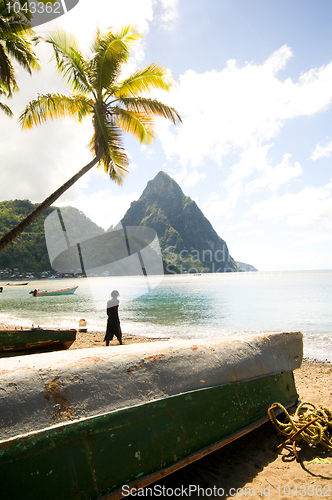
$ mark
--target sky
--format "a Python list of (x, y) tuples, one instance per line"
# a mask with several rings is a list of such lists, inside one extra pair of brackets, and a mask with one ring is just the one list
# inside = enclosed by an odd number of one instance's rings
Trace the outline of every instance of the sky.
[[(80, 0), (77, 6), (60, 18), (34, 29), (40, 36), (60, 27), (74, 34), (87, 54), (97, 26), (103, 31), (109, 28), (118, 29), (127, 24), (133, 25), (143, 36), (133, 51), (126, 71), (127, 75), (156, 61), (172, 73), (173, 85), (170, 93), (162, 92), (153, 96), (176, 108), (184, 121), (179, 128), (162, 119), (158, 120), (156, 139), (151, 146), (141, 146), (133, 137), (125, 137), (125, 147), (130, 160), (129, 172), (122, 187), (111, 181), (104, 172), (94, 168), (55, 202), (57, 206), (71, 205), (81, 210), (92, 220), (105, 229), (119, 222), (134, 199), (138, 199), (147, 183), (162, 169), (177, 181), (185, 194), (195, 200), (220, 237), (225, 240), (234, 259), (254, 266), (261, 271), (332, 269), (332, 3), (328, 0), (147, 0)], [(17, 118), (28, 102), (39, 94), (51, 92), (70, 92), (65, 83), (56, 72), (50, 47), (41, 43), (36, 48), (43, 69), (31, 76), (17, 67), (20, 92), (7, 102), (15, 114), (14, 120), (0, 114), (0, 201), (10, 199), (28, 199), (35, 203), (40, 202), (92, 159), (87, 146), (92, 134), (91, 122), (76, 123), (74, 119), (59, 119), (27, 131), (21, 131)]]

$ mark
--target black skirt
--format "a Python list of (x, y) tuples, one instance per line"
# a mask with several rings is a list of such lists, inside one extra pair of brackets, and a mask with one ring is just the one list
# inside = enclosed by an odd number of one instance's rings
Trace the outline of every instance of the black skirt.
[(106, 334), (104, 340), (105, 341), (112, 341), (114, 334), (120, 343), (122, 340), (122, 333), (120, 324), (119, 319), (115, 317), (109, 316), (108, 319), (107, 323)]

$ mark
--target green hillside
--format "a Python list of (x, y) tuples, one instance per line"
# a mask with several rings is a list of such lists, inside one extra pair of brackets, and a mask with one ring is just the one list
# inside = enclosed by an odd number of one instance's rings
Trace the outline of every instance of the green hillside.
[[(14, 274), (23, 276), (27, 273), (31, 273), (36, 276), (45, 271), (53, 272), (49, 259), (45, 241), (44, 226), (44, 221), (46, 217), (56, 209), (56, 207), (50, 207), (32, 224), (18, 237), (0, 253), (0, 278), (9, 277)], [(4, 234), (32, 211), (37, 205), (33, 204), (28, 200), (0, 201), (0, 236)], [(91, 228), (91, 233), (98, 234), (104, 231), (86, 217), (83, 213), (72, 207), (61, 208), (61, 213), (69, 220), (73, 218), (78, 235), (81, 232), (79, 227), (84, 227), (85, 232), (87, 227)]]

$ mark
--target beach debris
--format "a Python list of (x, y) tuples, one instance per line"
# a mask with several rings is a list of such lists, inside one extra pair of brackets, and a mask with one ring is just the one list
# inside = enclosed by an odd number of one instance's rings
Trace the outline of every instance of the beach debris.
[[(297, 408), (294, 415), (291, 417), (287, 410), (279, 403), (275, 403), (268, 409), (268, 414), (272, 423), (279, 433), (288, 438), (276, 448), (279, 451), (293, 441), (293, 452), (298, 462), (300, 462), (296, 449), (296, 444), (303, 442), (312, 446), (321, 446), (327, 450), (332, 452), (332, 411), (323, 406), (316, 407), (313, 403), (307, 402), (302, 402)], [(281, 409), (287, 418), (285, 423), (280, 422), (275, 415), (275, 411), (277, 408)]]

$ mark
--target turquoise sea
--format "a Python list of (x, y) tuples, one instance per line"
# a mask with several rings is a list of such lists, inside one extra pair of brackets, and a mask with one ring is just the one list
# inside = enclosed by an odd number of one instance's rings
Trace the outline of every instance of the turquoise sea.
[[(332, 270), (322, 271), (226, 273), (199, 275), (170, 275), (149, 278), (148, 285), (144, 277), (133, 277), (113, 278), (109, 277), (32, 281), (26, 286), (7, 286), (3, 281), (4, 290), (0, 297), (0, 321), (25, 326), (78, 327), (79, 319), (84, 318), (88, 323), (89, 330), (104, 330), (106, 321), (106, 303), (112, 290), (117, 288), (120, 293), (120, 318), (124, 334), (140, 334), (153, 337), (192, 338), (227, 336), (231, 334), (276, 331), (301, 331), (304, 335), (305, 356), (332, 361)], [(78, 289), (73, 296), (45, 297), (35, 298), (27, 292), (37, 287), (42, 290), (58, 289), (77, 285)]]

